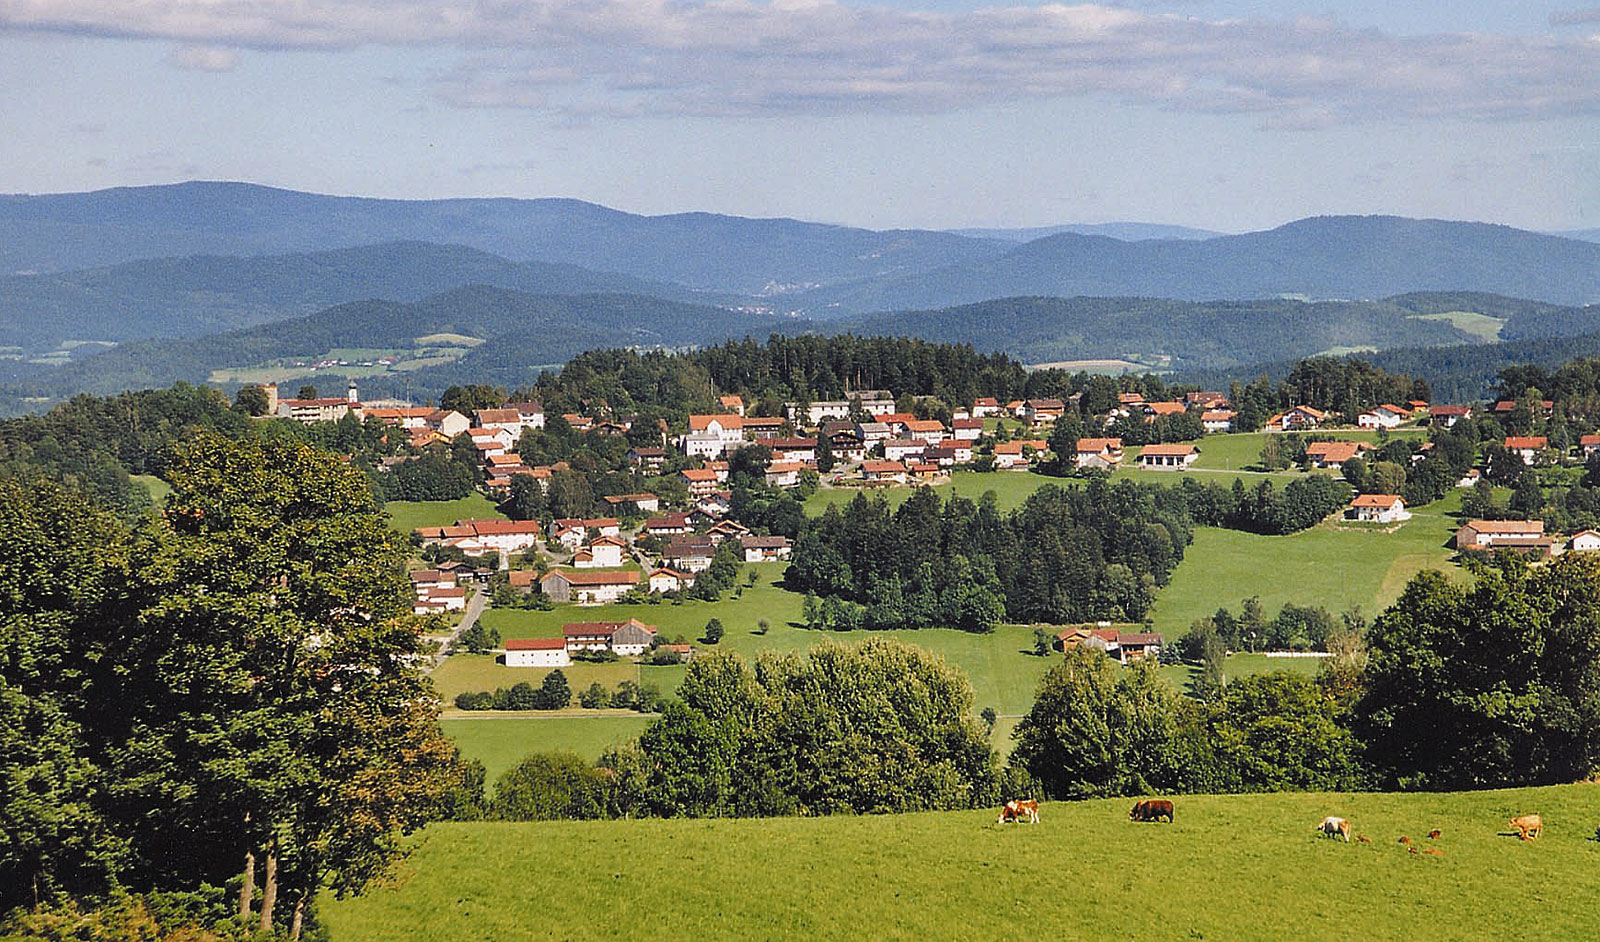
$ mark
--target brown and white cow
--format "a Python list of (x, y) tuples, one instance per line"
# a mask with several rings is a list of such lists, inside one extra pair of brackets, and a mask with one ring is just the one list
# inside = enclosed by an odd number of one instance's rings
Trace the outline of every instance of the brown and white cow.
[(1341, 838), (1347, 843), (1351, 841), (1350, 830), (1350, 825), (1347, 819), (1331, 815), (1326, 817), (1319, 824), (1314, 827), (1314, 831), (1320, 832), (1323, 836)]
[(1008, 821), (1020, 823), (1025, 820), (1029, 823), (1039, 823), (1038, 801), (1034, 799), (1008, 801), (1002, 809), (997, 824), (1002, 824)]
[(1151, 822), (1156, 821), (1164, 817), (1169, 824), (1173, 822), (1174, 805), (1170, 800), (1160, 799), (1152, 799), (1138, 801), (1129, 812), (1129, 820), (1139, 822)]

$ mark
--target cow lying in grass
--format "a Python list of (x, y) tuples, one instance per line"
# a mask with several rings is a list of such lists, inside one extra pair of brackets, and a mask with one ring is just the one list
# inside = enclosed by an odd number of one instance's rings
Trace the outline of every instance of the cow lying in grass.
[(1520, 839), (1524, 841), (1537, 839), (1542, 834), (1542, 817), (1538, 814), (1529, 814), (1510, 819), (1509, 826), (1518, 832)]
[(1009, 821), (1019, 823), (1024, 820), (1033, 823), (1039, 823), (1038, 801), (1033, 799), (1008, 801), (1002, 809), (997, 824), (1003, 824)]
[(1129, 819), (1137, 822), (1156, 821), (1164, 817), (1169, 824), (1173, 822), (1174, 805), (1170, 800), (1158, 799), (1138, 801), (1129, 812)]
[(1337, 838), (1341, 837), (1348, 844), (1351, 839), (1351, 830), (1348, 820), (1338, 816), (1326, 816), (1323, 821), (1314, 827), (1314, 831), (1320, 832), (1323, 836)]

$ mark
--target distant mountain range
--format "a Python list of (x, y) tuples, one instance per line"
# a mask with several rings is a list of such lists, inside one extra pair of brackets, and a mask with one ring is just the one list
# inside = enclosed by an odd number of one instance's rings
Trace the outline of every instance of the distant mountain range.
[(1027, 228), (973, 228), (949, 230), (955, 234), (974, 238), (995, 239), (1017, 243), (1027, 242), (1063, 233), (1103, 236), (1124, 241), (1142, 241), (1167, 239), (1184, 240), (1204, 240), (1225, 234), (1220, 232), (1183, 226), (1128, 222), (1112, 222), (1099, 224), (1072, 224)]
[(751, 219), (706, 213), (640, 216), (570, 199), (460, 199), (407, 201), (317, 195), (241, 183), (194, 182), (73, 194), (0, 196), (0, 272), (56, 272), (112, 265), (131, 260), (201, 254), (260, 255), (323, 251), (404, 240), (466, 246), (518, 261), (542, 261), (616, 272), (647, 280), (672, 282), (696, 290), (755, 294), (915, 273), (1001, 254), (1009, 243), (928, 231), (877, 231), (783, 219)]
[(812, 316), (837, 316), (883, 310), (918, 310), (1013, 296), (1132, 296), (1198, 300), (1295, 296), (1313, 299), (1375, 299), (1413, 291), (1475, 291), (1568, 304), (1600, 302), (1600, 244), (1528, 232), (1504, 226), (1382, 216), (1334, 216), (1305, 219), (1272, 230), (1193, 241), (1171, 240), (1135, 242), (1065, 233), (1028, 242), (1004, 254), (935, 271), (809, 292), (800, 300)]
[(415, 301), (470, 284), (491, 285), (532, 294), (567, 295), (599, 293), (645, 295), (675, 302), (713, 304), (735, 300), (732, 296), (703, 295), (679, 286), (557, 263), (515, 262), (473, 249), (416, 242), (402, 242), (279, 256), (235, 257), (209, 255), (128, 262), (111, 267), (56, 274), (0, 277), (0, 345), (17, 345), (31, 351), (48, 350), (67, 340), (116, 342), (162, 337), (202, 336), (308, 314), (348, 301), (368, 299)]

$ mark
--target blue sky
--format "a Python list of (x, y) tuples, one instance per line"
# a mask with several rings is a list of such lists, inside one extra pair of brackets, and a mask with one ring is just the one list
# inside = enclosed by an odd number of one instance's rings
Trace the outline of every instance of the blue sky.
[(321, 192), (397, 197), (571, 196), (645, 214), (691, 210), (790, 216), (876, 227), (1025, 226), (1134, 219), (1242, 231), (1319, 213), (1384, 213), (1493, 221), (1538, 229), (1600, 228), (1600, 6), (1503, 2), (1410, 3), (1190, 0), (1064, 5), (948, 0), (725, 0), (694, 4), (639, 0), (0, 0), (0, 192), (51, 192), (192, 179), (237, 179)]

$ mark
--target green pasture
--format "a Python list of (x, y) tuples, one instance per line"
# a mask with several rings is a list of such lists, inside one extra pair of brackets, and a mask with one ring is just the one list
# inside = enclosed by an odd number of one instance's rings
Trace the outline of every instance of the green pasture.
[[(1040, 825), (995, 825), (995, 810), (817, 818), (434, 824), (422, 832), (394, 874), (360, 898), (323, 900), (321, 911), (335, 942), (488, 939), (883, 939), (1270, 940), (1568, 940), (1600, 937), (1600, 845), (1593, 840), (1600, 809), (1600, 787), (1578, 786), (1439, 794), (1284, 794), (1177, 797), (1174, 823), (1131, 823), (1128, 799), (1043, 804)], [(1346, 817), (1371, 843), (1345, 844), (1316, 836), (1312, 827), (1329, 813)], [(1532, 811), (1543, 815), (1547, 831), (1533, 843), (1507, 836), (1506, 819)], [(1410, 854), (1396, 839), (1403, 835), (1441, 855)]]
[(172, 488), (170, 484), (155, 475), (144, 474), (142, 475), (130, 475), (130, 480), (144, 488), (149, 495), (153, 506), (158, 509), (164, 506), (166, 501), (172, 492)]
[(1410, 319), (1447, 321), (1457, 329), (1477, 337), (1485, 343), (1492, 343), (1500, 340), (1500, 333), (1508, 320), (1475, 312), (1459, 311), (1412, 315)]
[(466, 758), (481, 760), (485, 765), (488, 785), (491, 791), (495, 780), (505, 771), (531, 753), (561, 750), (572, 751), (590, 761), (597, 759), (607, 748), (633, 741), (654, 717), (650, 715), (617, 711), (562, 711), (548, 714), (518, 713), (491, 713), (449, 716), (441, 721), (444, 732), (454, 740)]
[(1441, 501), (1418, 509), (1413, 517), (1392, 533), (1354, 528), (1331, 521), (1289, 536), (1262, 536), (1210, 527), (1197, 528), (1194, 539), (1168, 585), (1159, 591), (1151, 616), (1156, 629), (1171, 638), (1182, 634), (1192, 622), (1225, 606), (1237, 612), (1243, 599), (1258, 595), (1269, 616), (1288, 602), (1300, 605), (1320, 605), (1335, 613), (1359, 606), (1370, 618), (1394, 601), (1413, 575), (1430, 568), (1458, 574), (1460, 570), (1448, 561), (1454, 552), (1447, 546), (1457, 522), (1444, 514), (1459, 508), (1459, 495), (1453, 494)]
[(384, 510), (389, 514), (391, 528), (408, 535), (417, 527), (450, 525), (459, 519), (478, 518), (503, 518), (491, 501), (480, 493), (474, 493), (466, 497), (450, 501), (391, 501), (384, 504)]

